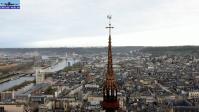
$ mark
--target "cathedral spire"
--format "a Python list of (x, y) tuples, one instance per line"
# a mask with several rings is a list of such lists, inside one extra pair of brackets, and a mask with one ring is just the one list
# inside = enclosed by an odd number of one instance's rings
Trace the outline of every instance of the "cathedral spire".
[(108, 62), (107, 71), (107, 75), (109, 75), (109, 79), (111, 75), (113, 78), (113, 73), (112, 60), (112, 51), (111, 38), (111, 29), (115, 28), (111, 26), (111, 19), (112, 19), (111, 15), (108, 15), (107, 17), (109, 21), (109, 26), (105, 28), (108, 28), (109, 30), (109, 36), (108, 49)]
[(105, 111), (106, 109), (106, 112), (114, 112), (114, 111), (119, 109), (119, 101), (117, 99), (117, 92), (118, 90), (114, 72), (113, 70), (112, 55), (111, 37), (111, 30), (113, 27), (111, 25), (111, 17), (109, 14), (107, 17), (109, 21), (109, 26), (105, 28), (108, 28), (109, 29), (109, 33), (108, 50), (108, 63), (107, 68), (106, 79), (103, 86), (104, 86), (103, 89), (103, 99), (102, 106)]

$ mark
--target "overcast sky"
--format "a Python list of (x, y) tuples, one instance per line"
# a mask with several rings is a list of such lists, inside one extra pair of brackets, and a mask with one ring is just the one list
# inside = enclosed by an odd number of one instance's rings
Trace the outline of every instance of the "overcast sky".
[(115, 28), (112, 33), (112, 41), (114, 46), (163, 46), (186, 45), (199, 45), (199, 0), (36, 0), (21, 0), (21, 10), (6, 10), (0, 9), (0, 48), (21, 47), (57, 47), (102, 46), (106, 46), (108, 39), (108, 32), (105, 28), (108, 22), (106, 17), (107, 13), (112, 15), (112, 23)]

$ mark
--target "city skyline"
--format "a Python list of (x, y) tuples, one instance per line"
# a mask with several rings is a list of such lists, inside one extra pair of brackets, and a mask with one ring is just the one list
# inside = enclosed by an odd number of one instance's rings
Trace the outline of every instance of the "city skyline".
[(43, 47), (88, 47), (107, 46), (107, 32), (105, 28), (107, 21), (104, 19), (108, 13), (113, 15), (113, 22), (115, 27), (113, 33), (113, 46), (164, 46), (199, 45), (199, 42), (197, 38), (199, 34), (197, 30), (199, 27), (198, 16), (199, 8), (199, 2), (196, 0), (185, 1), (187, 0), (171, 0), (165, 1), (161, 0), (159, 1), (155, 0), (149, 1), (145, 0), (133, 1), (129, 0), (119, 1), (120, 0), (115, 1), (111, 0), (107, 1), (96, 1), (94, 2), (89, 0), (83, 1), (78, 0), (72, 1), (53, 1), (41, 0), (39, 3), (32, 0), (27, 1), (21, 1), (21, 10), (0, 10), (0, 22), (1, 26), (0, 39), (0, 48), (4, 48)]

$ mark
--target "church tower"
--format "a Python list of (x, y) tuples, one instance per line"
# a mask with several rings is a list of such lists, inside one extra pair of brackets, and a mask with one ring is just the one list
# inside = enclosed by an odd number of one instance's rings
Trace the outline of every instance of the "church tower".
[(105, 28), (108, 28), (109, 30), (109, 34), (108, 51), (108, 62), (106, 75), (106, 79), (103, 86), (103, 99), (102, 106), (105, 111), (106, 109), (106, 112), (114, 112), (114, 111), (119, 109), (119, 102), (117, 98), (117, 93), (118, 89), (117, 84), (115, 77), (115, 75), (113, 69), (112, 58), (112, 54), (111, 37), (111, 29), (113, 28), (115, 28), (111, 26), (111, 16), (108, 15), (107, 17), (109, 21), (109, 26)]

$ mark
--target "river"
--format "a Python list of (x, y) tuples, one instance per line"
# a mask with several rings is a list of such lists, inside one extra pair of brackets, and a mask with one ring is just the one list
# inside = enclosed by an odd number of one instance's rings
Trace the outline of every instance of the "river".
[(26, 81), (32, 81), (36, 78), (35, 77), (29, 76), (23, 76), (25, 77), (21, 77), (17, 79), (8, 81), (0, 84), (0, 92), (1, 92), (15, 86), (20, 84)]

